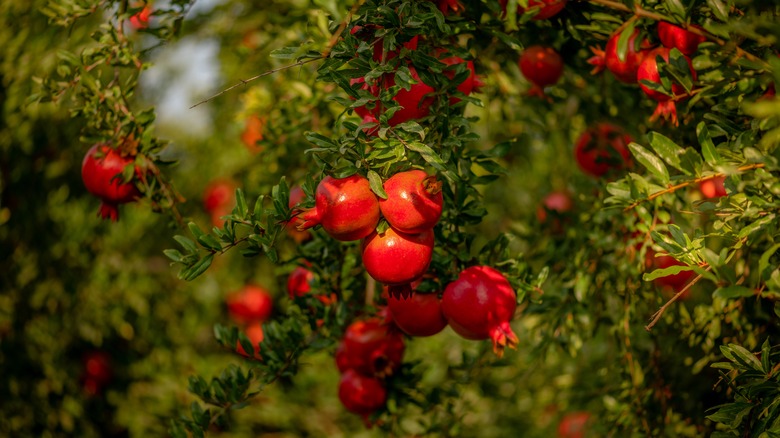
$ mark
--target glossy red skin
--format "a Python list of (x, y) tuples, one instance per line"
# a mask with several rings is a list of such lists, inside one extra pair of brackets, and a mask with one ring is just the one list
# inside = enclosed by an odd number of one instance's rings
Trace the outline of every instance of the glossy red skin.
[[(568, 0), (528, 0), (528, 9), (523, 8), (522, 6), (518, 6), (517, 14), (523, 14), (527, 11), (537, 10), (533, 8), (538, 8), (538, 13), (534, 15), (533, 20), (539, 20), (548, 19), (554, 16), (564, 9)], [(503, 10), (506, 14), (507, 0), (500, 0), (500, 1)]]
[[(134, 163), (134, 157), (123, 157), (115, 150), (106, 144), (96, 144), (91, 147), (83, 159), (81, 173), (86, 188), (89, 192), (103, 201), (98, 214), (104, 219), (118, 220), (119, 216), (118, 205), (135, 201), (142, 195), (132, 182), (122, 183), (122, 173), (125, 167)], [(103, 155), (100, 157), (94, 156), (99, 151)], [(137, 166), (136, 173), (140, 173)]]
[[(296, 242), (301, 243), (311, 238), (311, 233), (308, 231), (299, 231), (296, 227), (303, 225), (304, 222), (302, 218), (295, 216), (287, 223), (286, 228), (288, 233)], [(306, 196), (303, 190), (299, 185), (290, 189), (290, 194), (289, 196), (288, 207), (293, 210), (296, 206), (305, 201)]]
[(442, 331), (447, 325), (447, 321), (441, 310), (441, 302), (436, 293), (421, 293), (413, 292), (409, 298), (400, 298), (392, 296), (388, 297), (388, 307), (394, 322), (403, 332), (411, 336), (420, 337), (425, 337), (434, 335)]
[(361, 375), (353, 370), (347, 370), (340, 378), (338, 393), (340, 401), (346, 409), (365, 418), (380, 409), (385, 405), (387, 397), (387, 393), (382, 381), (376, 378)]
[(605, 60), (605, 66), (619, 81), (630, 84), (636, 84), (638, 80), (637, 75), (638, 70), (641, 63), (648, 52), (647, 50), (636, 50), (636, 39), (640, 33), (640, 29), (634, 29), (633, 34), (629, 37), (628, 44), (624, 60), (620, 60), (617, 50), (618, 43), (621, 33), (616, 33), (612, 35), (608, 41), (604, 52)]
[(516, 308), (516, 295), (508, 280), (498, 271), (488, 266), (473, 266), (462, 271), (457, 279), (447, 285), (442, 298), (442, 310), (451, 328), (462, 337), (473, 340), (492, 339), (495, 353), (501, 358), (505, 345), (514, 349), (518, 341), (509, 324), (514, 315)]
[(443, 206), (443, 198), (440, 185), (433, 176), (427, 175), (424, 171), (416, 169), (397, 173), (388, 179), (383, 186), (387, 195), (387, 199), (379, 199), (379, 205), (381, 213), (392, 227), (399, 232), (410, 234), (421, 233), (434, 227), (441, 217)]
[[(258, 360), (262, 360), (260, 352), (259, 344), (263, 341), (264, 337), (262, 326), (260, 323), (255, 323), (250, 325), (245, 329), (245, 333), (247, 337), (251, 342), (253, 346), (255, 352), (253, 357)], [(237, 345), (236, 350), (239, 354), (245, 357), (250, 357), (239, 341), (237, 341)]]
[(263, 135), (264, 129), (267, 119), (256, 115), (250, 115), (245, 122), (245, 127), (241, 135), (241, 140), (250, 152), (255, 153), (260, 153), (264, 148), (256, 143), (264, 139)]
[(611, 172), (619, 172), (632, 167), (633, 163), (628, 144), (632, 142), (632, 138), (619, 127), (606, 123), (597, 123), (581, 134), (575, 145), (575, 158), (582, 171), (595, 177), (601, 177)]
[(571, 211), (573, 206), (573, 202), (571, 197), (568, 192), (562, 191), (553, 191), (546, 196), (539, 207), (537, 209), (536, 215), (540, 223), (546, 223), (548, 212), (557, 212), (558, 214), (562, 214)]
[(729, 196), (724, 186), (725, 176), (722, 176), (703, 181), (699, 183), (700, 190), (705, 197), (710, 198), (715, 198)]
[(582, 412), (574, 412), (566, 414), (561, 421), (557, 429), (558, 438), (585, 438), (587, 431), (587, 424), (591, 417), (588, 412), (580, 411)]
[(392, 375), (401, 365), (405, 348), (402, 334), (396, 329), (394, 325), (379, 318), (368, 318), (370, 319), (356, 321), (348, 326), (343, 337), (343, 347), (340, 357), (337, 351), (337, 366), (340, 362), (340, 367), (353, 370), (363, 375), (381, 377)]
[[(656, 57), (661, 56), (664, 60), (668, 62), (671, 49), (664, 47), (660, 47), (649, 52), (640, 65), (637, 75), (637, 78), (640, 83), (640, 88), (652, 99), (658, 102), (666, 102), (670, 100), (671, 96), (652, 90), (641, 83), (642, 79), (659, 84), (661, 80)], [(672, 91), (675, 95), (680, 95), (686, 92), (683, 86), (673, 82)], [(694, 70), (690, 59), (686, 56), (685, 58), (689, 66), (691, 74), (694, 80), (698, 78), (695, 70)]]
[(375, 232), (365, 238), (362, 244), (362, 261), (367, 272), (377, 281), (389, 285), (398, 285), (412, 282), (422, 276), (427, 270), (432, 258), (434, 243), (434, 236), (432, 231), (428, 230), (418, 234), (407, 234), (398, 232), (391, 227), (381, 235)]
[(676, 25), (661, 20), (658, 24), (657, 32), (663, 46), (670, 48), (676, 48), (685, 55), (689, 56), (696, 52), (700, 43), (706, 42), (706, 38), (700, 35), (696, 34)]
[(227, 305), (230, 316), (237, 322), (243, 324), (254, 322), (261, 322), (267, 320), (272, 313), (273, 303), (271, 296), (264, 288), (254, 285), (246, 285), (242, 290), (230, 295), (227, 299)]
[(307, 229), (319, 224), (333, 238), (342, 241), (349, 241), (358, 240), (371, 234), (374, 230), (379, 220), (380, 214), (378, 199), (371, 190), (368, 179), (356, 174), (349, 177), (337, 179), (327, 175), (319, 184), (315, 194), (315, 207), (302, 213), (301, 217), (304, 221), (298, 229)]
[(519, 60), (519, 68), (526, 79), (539, 88), (543, 88), (557, 83), (563, 72), (563, 64), (561, 56), (552, 47), (537, 46), (528, 47), (521, 56)]
[[(456, 87), (458, 91), (466, 95), (470, 95), (472, 92), (476, 92), (483, 84), (476, 74), (476, 73), (473, 61), (466, 61), (459, 57), (455, 56), (449, 56), (451, 57), (441, 58), (439, 61), (449, 66), (455, 66), (465, 62), (467, 68), (470, 72), (470, 75)], [(444, 73), (447, 78), (453, 79), (455, 75), (455, 72), (451, 70), (445, 70)], [(461, 100), (455, 97), (450, 97), (450, 104), (454, 105)], [(437, 49), (436, 54), (441, 55), (446, 51)]]

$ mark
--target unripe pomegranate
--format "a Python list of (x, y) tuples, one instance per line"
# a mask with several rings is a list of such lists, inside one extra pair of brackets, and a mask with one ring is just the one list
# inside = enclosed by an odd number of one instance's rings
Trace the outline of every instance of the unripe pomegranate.
[(432, 258), (434, 242), (434, 236), (432, 231), (428, 230), (418, 234), (408, 234), (399, 232), (390, 227), (382, 235), (375, 232), (365, 238), (362, 244), (362, 259), (366, 270), (376, 281), (390, 285), (398, 285), (412, 282), (422, 276), (427, 270)]
[(340, 400), (346, 409), (354, 413), (362, 416), (366, 419), (370, 415), (380, 409), (385, 405), (387, 397), (387, 393), (383, 383), (379, 379), (362, 375), (352, 370), (347, 370), (340, 378), (338, 394)]
[[(678, 121), (675, 100), (672, 100), (672, 96), (651, 89), (641, 83), (643, 79), (657, 84), (661, 83), (660, 73), (658, 69), (657, 59), (658, 55), (668, 63), (671, 49), (664, 47), (659, 47), (648, 53), (640, 65), (637, 77), (640, 83), (640, 88), (652, 99), (659, 103), (651, 119), (651, 121), (661, 117), (665, 119), (671, 119), (672, 123), (677, 127)], [(679, 99), (686, 91), (680, 84), (672, 83), (672, 93)], [(689, 58), (683, 55), (689, 67), (691, 75), (694, 81), (698, 78)]]
[(621, 60), (618, 53), (618, 41), (622, 32), (613, 34), (608, 41), (605, 50), (601, 50), (596, 48), (591, 49), (595, 56), (587, 61), (595, 67), (592, 73), (597, 73), (606, 67), (619, 81), (630, 84), (637, 84), (637, 72), (640, 64), (648, 52), (649, 42), (645, 39), (637, 50), (636, 39), (640, 34), (640, 30), (635, 28), (628, 41), (625, 57)]
[(528, 47), (521, 56), (519, 60), (519, 68), (526, 79), (534, 85), (529, 92), (530, 95), (544, 96), (543, 88), (557, 83), (563, 72), (563, 62), (561, 56), (552, 47), (537, 46)]
[[(297, 229), (304, 223), (303, 219), (295, 215), (286, 225), (286, 229), (288, 233), (297, 243), (301, 243), (311, 238), (311, 233), (308, 231), (301, 231)], [(306, 196), (304, 191), (299, 185), (290, 189), (288, 205), (289, 209), (295, 209), (300, 204), (305, 201)]]
[(397, 173), (388, 179), (383, 186), (387, 195), (387, 199), (379, 199), (379, 206), (382, 214), (391, 226), (400, 232), (410, 234), (420, 233), (433, 228), (441, 216), (443, 205), (443, 197), (441, 191), (441, 182), (437, 181), (435, 176), (430, 176), (421, 170), (416, 169)]
[[(122, 173), (125, 167), (134, 163), (133, 157), (124, 157), (117, 151), (106, 144), (96, 144), (89, 149), (83, 160), (81, 172), (83, 181), (87, 190), (92, 194), (102, 200), (98, 215), (105, 219), (118, 220), (119, 216), (118, 205), (135, 201), (142, 195), (132, 182), (122, 183)], [(140, 172), (136, 166), (135, 172)]]
[(260, 153), (264, 148), (256, 143), (264, 139), (264, 128), (267, 121), (267, 117), (262, 117), (255, 115), (250, 115), (245, 121), (245, 127), (241, 135), (241, 139), (244, 144), (251, 153)]
[(566, 414), (562, 419), (557, 429), (558, 438), (585, 438), (587, 431), (587, 425), (590, 418), (590, 413), (583, 411), (579, 412), (574, 412)]
[(411, 336), (422, 337), (432, 336), (442, 331), (447, 326), (447, 321), (441, 309), (441, 301), (436, 293), (425, 293), (413, 292), (410, 297), (406, 299), (392, 296), (388, 296), (388, 306), (394, 322), (402, 331)]
[(660, 21), (658, 24), (657, 32), (663, 46), (670, 48), (676, 48), (684, 54), (689, 56), (696, 52), (700, 44), (706, 41), (705, 37), (665, 21)]
[(239, 291), (232, 294), (227, 298), (227, 305), (230, 316), (237, 322), (243, 324), (254, 322), (261, 322), (266, 320), (270, 317), (272, 310), (272, 299), (268, 292), (263, 288), (259, 286), (250, 284), (245, 286)]
[[(532, 18), (534, 20), (542, 20), (550, 18), (559, 13), (565, 6), (568, 0), (529, 0), (527, 9), (518, 5), (518, 9), (517, 11), (518, 15), (523, 14), (527, 12), (531, 13), (538, 11)], [(500, 0), (500, 3), (505, 14), (506, 14), (507, 0)]]
[(516, 295), (509, 281), (498, 271), (488, 266), (473, 266), (462, 271), (457, 279), (447, 285), (442, 298), (442, 310), (452, 329), (462, 337), (473, 340), (492, 339), (495, 354), (501, 358), (505, 347), (516, 348), (518, 340), (508, 322), (513, 318), (516, 307)]
[(210, 214), (213, 225), (218, 226), (223, 226), (224, 220), (220, 217), (230, 214), (235, 201), (234, 196), (235, 186), (232, 182), (225, 180), (215, 180), (208, 184), (203, 193), (203, 202), (205, 210)]
[[(262, 326), (258, 321), (257, 323), (253, 323), (246, 327), (245, 334), (252, 344), (254, 351), (253, 357), (258, 360), (262, 360), (260, 352), (259, 344), (263, 341), (264, 337)], [(245, 357), (249, 357), (249, 355), (238, 340), (237, 342), (236, 351), (241, 355)]]
[(405, 348), (402, 334), (398, 331), (392, 323), (388, 323), (378, 318), (368, 318), (370, 319), (356, 321), (349, 325), (345, 332), (343, 340), (344, 346), (340, 358), (337, 351), (337, 364), (358, 372), (364, 375), (382, 377), (393, 374), (401, 365)]
[(725, 176), (721, 176), (702, 181), (699, 184), (700, 190), (705, 197), (710, 198), (722, 197), (729, 196), (724, 186)]
[(633, 166), (632, 157), (627, 145), (633, 141), (627, 133), (617, 126), (607, 123), (597, 123), (582, 133), (575, 144), (575, 158), (579, 166), (585, 173), (597, 177), (601, 177), (609, 173), (621, 172)]
[(357, 240), (367, 236), (373, 232), (379, 220), (380, 212), (377, 198), (370, 188), (369, 181), (364, 177), (356, 174), (349, 177), (337, 179), (327, 175), (319, 184), (315, 194), (315, 207), (303, 212), (301, 217), (304, 222), (298, 229), (307, 229), (319, 224), (332, 237), (341, 241), (348, 241)]

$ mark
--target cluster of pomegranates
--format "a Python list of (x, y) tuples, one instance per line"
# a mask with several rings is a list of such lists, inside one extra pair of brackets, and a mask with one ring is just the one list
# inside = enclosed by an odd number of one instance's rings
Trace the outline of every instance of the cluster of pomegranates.
[[(262, 323), (270, 317), (273, 307), (273, 302), (269, 293), (262, 287), (252, 284), (248, 284), (239, 290), (230, 294), (226, 300), (229, 316), (243, 329), (246, 336), (252, 344), (255, 351), (253, 357), (261, 361), (261, 357), (258, 345), (263, 341), (263, 334)], [(239, 341), (236, 347), (236, 351), (243, 356), (250, 357), (250, 356)]]

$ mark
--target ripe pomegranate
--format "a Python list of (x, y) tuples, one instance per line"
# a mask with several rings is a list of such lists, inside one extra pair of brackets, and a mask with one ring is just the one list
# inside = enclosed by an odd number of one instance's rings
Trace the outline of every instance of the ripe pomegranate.
[(250, 115), (245, 121), (245, 127), (241, 135), (241, 140), (250, 152), (254, 154), (261, 152), (264, 148), (257, 143), (263, 139), (264, 128), (267, 121), (267, 117), (262, 117), (255, 115)]
[(432, 258), (434, 242), (434, 235), (430, 229), (418, 234), (408, 234), (399, 232), (390, 227), (382, 235), (375, 232), (365, 238), (362, 244), (362, 260), (367, 272), (377, 281), (390, 285), (398, 285), (412, 282), (422, 276), (427, 270)]
[[(308, 231), (301, 231), (297, 229), (305, 222), (299, 216), (294, 216), (286, 225), (286, 229), (288, 233), (297, 243), (301, 243), (311, 238), (311, 233)], [(300, 204), (305, 201), (306, 196), (303, 190), (299, 185), (290, 189), (288, 207), (293, 210)]]
[(685, 55), (689, 56), (696, 52), (700, 44), (706, 41), (705, 37), (665, 21), (660, 21), (658, 24), (657, 32), (663, 46), (670, 48), (676, 48)]
[(405, 348), (403, 337), (393, 324), (386, 322), (379, 318), (371, 318), (363, 320), (355, 321), (347, 327), (343, 339), (343, 350), (337, 354), (337, 364), (364, 375), (381, 377), (392, 375), (401, 365)]
[(83, 390), (90, 396), (94, 396), (100, 393), (111, 380), (113, 375), (110, 356), (106, 352), (100, 351), (90, 351), (82, 357), (83, 368), (81, 380)]
[[(680, 273), (658, 278), (653, 281), (656, 286), (673, 290), (674, 292), (678, 292), (687, 285), (689, 281), (695, 277), (695, 271), (681, 271)], [(687, 265), (677, 260), (673, 257), (669, 255), (661, 255), (656, 257), (656, 252), (649, 247), (646, 253), (646, 266), (656, 269), (663, 269), (674, 266), (685, 266)]]
[[(416, 81), (408, 91), (402, 88), (392, 99), (402, 108), (395, 112), (388, 122), (389, 126), (395, 126), (410, 120), (420, 119), (426, 117), (430, 114), (430, 107), (434, 101), (433, 97), (428, 95), (436, 91), (421, 80), (414, 66), (409, 66), (412, 78)], [(394, 74), (387, 74), (382, 77), (379, 84), (367, 84), (363, 78), (352, 79), (350, 83), (355, 84), (363, 83), (362, 89), (367, 90), (373, 95), (378, 97), (383, 89), (387, 89), (395, 85)], [(383, 110), (380, 102), (376, 102), (376, 106), (370, 110), (367, 106), (355, 108), (355, 113), (365, 120), (371, 115), (378, 120)]]
[[(568, 0), (528, 0), (528, 9), (526, 9), (519, 5), (517, 11), (518, 15), (528, 12), (532, 13), (536, 12), (532, 19), (535, 20), (541, 20), (548, 19), (559, 13), (565, 6)], [(504, 14), (506, 14), (507, 0), (499, 0)]]
[[(375, 32), (383, 27), (381, 26), (371, 24), (364, 26), (354, 26), (349, 32), (356, 37), (373, 45), (373, 60), (377, 62), (382, 62), (382, 58), (384, 53), (384, 38), (375, 38)], [(415, 35), (404, 42), (399, 44), (410, 51), (417, 50), (419, 36)], [(400, 47), (396, 49), (388, 51), (385, 57), (385, 61), (390, 60), (397, 57), (400, 51)], [(404, 35), (399, 35), (399, 39), (406, 39)]]
[(388, 308), (392, 316), (393, 321), (402, 331), (411, 336), (422, 337), (432, 336), (442, 331), (447, 326), (447, 321), (441, 309), (441, 301), (436, 293), (425, 293), (413, 292), (409, 298), (401, 298), (390, 295), (388, 298)]
[[(457, 56), (450, 56), (439, 59), (439, 61), (449, 66), (455, 66), (466, 62), (466, 68), (470, 71), (470, 75), (455, 88), (460, 92), (468, 96), (473, 92), (478, 92), (480, 87), (482, 87), (484, 84), (476, 74), (473, 61), (467, 61)], [(455, 71), (451, 70), (444, 70), (444, 73), (447, 78), (451, 80), (455, 77)], [(436, 49), (436, 56), (443, 56), (446, 54), (446, 50), (442, 49)], [(451, 97), (450, 101), (451, 106), (457, 103), (461, 100), (455, 97)]]
[(387, 195), (387, 199), (379, 199), (379, 206), (382, 214), (391, 226), (400, 232), (410, 234), (420, 233), (433, 228), (441, 216), (443, 205), (443, 197), (441, 191), (441, 184), (434, 175), (427, 175), (424, 171), (415, 169), (397, 173), (388, 179), (383, 186)]
[(227, 305), (229, 314), (236, 322), (244, 324), (254, 322), (259, 322), (267, 320), (271, 314), (273, 305), (271, 296), (265, 289), (259, 286), (250, 284), (245, 286), (240, 290), (230, 295), (227, 299)]
[(386, 403), (387, 393), (382, 381), (376, 378), (364, 376), (352, 370), (347, 370), (340, 378), (338, 394), (341, 402), (347, 410), (362, 416), (367, 420), (367, 417), (383, 407)]
[(519, 341), (508, 323), (513, 318), (516, 307), (516, 295), (508, 280), (498, 271), (488, 266), (473, 266), (462, 271), (457, 279), (447, 285), (442, 298), (442, 310), (452, 329), (462, 337), (473, 340), (492, 339), (495, 354), (501, 358), (505, 347), (515, 348)]
[[(258, 360), (262, 360), (260, 352), (259, 344), (263, 341), (264, 337), (262, 326), (259, 322), (246, 326), (245, 333), (252, 344), (254, 351), (253, 357)], [(241, 355), (245, 357), (250, 357), (239, 341), (237, 341), (236, 351)]]
[(329, 235), (337, 240), (346, 241), (357, 240), (367, 236), (373, 232), (379, 220), (380, 212), (378, 199), (371, 190), (368, 180), (364, 177), (356, 174), (349, 177), (337, 179), (327, 175), (319, 184), (315, 194), (315, 207), (300, 213), (304, 222), (299, 226), (299, 230), (307, 229), (320, 224)]
[(565, 415), (559, 424), (557, 431), (559, 438), (585, 438), (587, 431), (587, 424), (590, 419), (590, 413), (583, 411), (578, 412), (572, 412)]
[[(675, 101), (671, 96), (649, 88), (640, 82), (645, 80), (658, 84), (661, 83), (660, 73), (658, 69), (657, 59), (658, 55), (668, 63), (671, 49), (664, 47), (659, 47), (648, 53), (640, 65), (637, 77), (640, 83), (640, 88), (652, 99), (658, 102), (658, 105), (650, 120), (652, 121), (660, 117), (671, 121), (677, 127), (678, 121)], [(674, 82), (671, 90), (677, 99), (684, 98), (685, 88)], [(683, 55), (689, 66), (690, 72), (694, 82), (698, 77), (689, 58)]]
[(724, 197), (728, 195), (724, 186), (725, 176), (721, 176), (699, 182), (699, 186), (700, 190), (705, 197), (710, 198)]
[(521, 56), (519, 60), (519, 67), (525, 78), (533, 85), (528, 95), (544, 96), (543, 88), (557, 83), (563, 72), (563, 62), (561, 56), (552, 47), (537, 46), (528, 47)]
[(556, 232), (563, 232), (563, 225), (557, 216), (561, 216), (571, 211), (573, 207), (573, 202), (571, 197), (567, 191), (553, 191), (546, 196), (536, 210), (536, 216), (540, 223), (546, 223), (547, 219), (548, 213), (553, 213), (553, 219), (550, 227)]
[[(134, 157), (124, 157), (116, 150), (105, 144), (96, 144), (89, 149), (83, 160), (81, 172), (83, 182), (90, 193), (102, 200), (98, 215), (105, 219), (118, 220), (119, 216), (118, 205), (135, 201), (142, 195), (132, 182), (122, 183), (122, 173), (127, 165), (133, 165)], [(139, 173), (137, 166), (134, 172)]]
[[(130, 17), (129, 21), (132, 27), (137, 30), (142, 29), (146, 29), (149, 25), (149, 21), (152, 10), (151, 5), (147, 3), (140, 12), (135, 14)], [(140, 6), (139, 4), (134, 7)]]
[(613, 34), (608, 41), (605, 50), (601, 50), (596, 48), (590, 48), (595, 55), (587, 61), (595, 67), (592, 73), (599, 73), (605, 66), (619, 81), (630, 84), (637, 84), (637, 72), (640, 64), (648, 52), (649, 41), (645, 40), (641, 43), (639, 50), (637, 50), (636, 39), (640, 34), (640, 29), (635, 29), (629, 38), (625, 56), (622, 60), (619, 56), (617, 48), (619, 39), (622, 32)]
[(310, 270), (298, 265), (288, 277), (287, 286), (288, 293), (291, 299), (298, 297), (302, 297), (308, 294), (311, 290), (311, 283), (314, 279), (314, 275)]
[(627, 133), (617, 126), (607, 123), (598, 123), (585, 130), (575, 143), (575, 158), (579, 166), (585, 173), (597, 177), (601, 177), (609, 173), (621, 172), (634, 166), (628, 146), (633, 140)]
[(224, 180), (214, 180), (208, 184), (203, 193), (203, 202), (205, 210), (210, 214), (213, 225), (218, 226), (223, 226), (224, 220), (220, 218), (230, 214), (235, 201), (234, 196), (235, 188), (235, 184), (230, 181)]

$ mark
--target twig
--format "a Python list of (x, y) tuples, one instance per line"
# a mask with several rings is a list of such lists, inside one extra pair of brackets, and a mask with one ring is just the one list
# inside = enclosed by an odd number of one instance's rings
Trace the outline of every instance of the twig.
[[(658, 197), (671, 193), (695, 183), (698, 183), (727, 175), (723, 173), (717, 173), (687, 181), (669, 187), (663, 190), (654, 193), (645, 198), (638, 200), (624, 209), (625, 212), (636, 207), (640, 204), (644, 202), (650, 201)], [(749, 170), (753, 170), (766, 167), (762, 162), (757, 164), (747, 165), (737, 168), (738, 172), (744, 172)]]
[[(681, 297), (684, 293), (688, 291), (690, 287), (699, 281), (704, 275), (700, 274), (679, 291), (656, 312), (653, 316), (651, 322), (645, 326), (645, 330), (649, 331), (655, 326), (662, 316), (668, 307)], [(704, 272), (708, 272), (713, 268), (709, 265)]]

